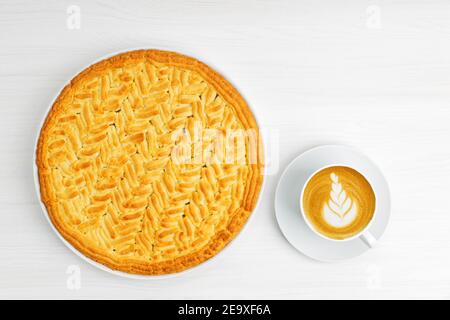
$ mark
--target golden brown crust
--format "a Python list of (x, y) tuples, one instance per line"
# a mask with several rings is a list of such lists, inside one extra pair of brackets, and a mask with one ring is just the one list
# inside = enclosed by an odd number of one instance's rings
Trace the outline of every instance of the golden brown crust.
[[(134, 274), (155, 275), (179, 272), (199, 264), (215, 255), (237, 235), (255, 207), (263, 181), (263, 166), (262, 149), (258, 126), (247, 104), (235, 88), (220, 75), (201, 62), (177, 53), (154, 50), (139, 50), (120, 54), (99, 62), (82, 71), (62, 91), (54, 103), (42, 127), (36, 152), (41, 198), (55, 227), (70, 244), (86, 256), (112, 269)], [(251, 130), (256, 137), (257, 151), (251, 162), (246, 152), (245, 163), (219, 164), (206, 162), (191, 164), (178, 164), (168, 158), (169, 146), (173, 151), (174, 142), (165, 136), (181, 128), (186, 131), (194, 120), (201, 120), (204, 128)], [(158, 139), (158, 144), (151, 153), (148, 149), (150, 139)], [(245, 148), (249, 150), (250, 139), (245, 137)], [(154, 90), (169, 85), (166, 92)], [(195, 92), (191, 98), (181, 94)], [(166, 114), (166, 121), (159, 121)], [(199, 95), (196, 90), (204, 90)]]

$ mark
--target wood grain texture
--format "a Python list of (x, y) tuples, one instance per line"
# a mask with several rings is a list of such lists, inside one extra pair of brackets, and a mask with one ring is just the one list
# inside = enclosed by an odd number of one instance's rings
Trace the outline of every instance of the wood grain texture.
[[(448, 198), (450, 175), (450, 107), (450, 2), (443, 0), (418, 1), (316, 1), (0, 1), (0, 142), (3, 148), (0, 157), (0, 249), (2, 253), (0, 268), (0, 298), (275, 298), (450, 298), (450, 220)], [(316, 263), (302, 256), (286, 242), (276, 224), (273, 208), (274, 191), (281, 170), (269, 176), (259, 209), (236, 242), (213, 262), (182, 277), (161, 281), (141, 282), (118, 278), (91, 267), (70, 252), (52, 232), (40, 209), (35, 193), (31, 167), (34, 143), (39, 124), (54, 96), (70, 78), (83, 68), (104, 55), (139, 47), (169, 49), (197, 57), (221, 71), (243, 93), (263, 126), (279, 134), (279, 166), (282, 170), (297, 154), (315, 145), (326, 143), (345, 143), (361, 148), (382, 168), (390, 184), (393, 201), (392, 221), (379, 247), (356, 259), (337, 264)], [(81, 286), (79, 290), (68, 290), (66, 269), (75, 264), (81, 269)], [(81, 10), (81, 29), (67, 29), (67, 8), (76, 4)], [(380, 28), (373, 28), (368, 24), (374, 4), (380, 13)]]

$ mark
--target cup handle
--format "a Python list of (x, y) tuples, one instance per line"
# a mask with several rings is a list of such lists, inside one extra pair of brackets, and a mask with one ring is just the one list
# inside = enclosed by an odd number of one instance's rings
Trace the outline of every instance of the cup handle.
[(369, 248), (373, 248), (377, 241), (377, 239), (369, 232), (364, 232), (360, 237), (360, 238)]

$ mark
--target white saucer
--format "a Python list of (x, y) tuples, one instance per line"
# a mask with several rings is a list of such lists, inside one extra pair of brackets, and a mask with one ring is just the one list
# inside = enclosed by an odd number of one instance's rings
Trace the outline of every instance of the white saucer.
[(356, 257), (371, 249), (359, 238), (350, 241), (340, 242), (335, 242), (324, 239), (312, 232), (306, 224), (300, 212), (300, 196), (303, 186), (311, 174), (323, 167), (336, 164), (351, 166), (369, 179), (377, 196), (377, 205), (375, 217), (369, 229), (370, 233), (379, 241), (388, 224), (390, 216), (390, 196), (388, 184), (380, 170), (371, 160), (357, 150), (351, 147), (338, 145), (328, 145), (314, 148), (302, 154), (293, 160), (284, 171), (277, 187), (275, 198), (275, 205), (276, 217), (281, 230), (285, 237), (294, 247), (305, 255), (313, 259), (325, 262), (333, 262)]

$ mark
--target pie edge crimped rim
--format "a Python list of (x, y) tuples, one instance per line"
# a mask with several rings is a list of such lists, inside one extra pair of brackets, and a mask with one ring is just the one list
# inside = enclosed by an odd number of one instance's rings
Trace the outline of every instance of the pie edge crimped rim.
[[(250, 108), (241, 95), (225, 78), (205, 64), (193, 58), (175, 52), (149, 49), (142, 49), (117, 54), (95, 63), (83, 70), (71, 80), (69, 84), (64, 87), (52, 105), (40, 130), (36, 151), (36, 162), (41, 201), (47, 210), (48, 217), (55, 228), (66, 241), (84, 256), (113, 270), (138, 275), (167, 275), (181, 272), (196, 266), (215, 256), (237, 236), (247, 221), (257, 204), (263, 184), (264, 172), (263, 147), (257, 122)], [(199, 251), (171, 260), (155, 263), (145, 263), (127, 258), (116, 259), (108, 256), (104, 250), (91, 250), (83, 246), (81, 239), (75, 233), (65, 229), (55, 213), (58, 209), (51, 202), (51, 195), (44, 180), (43, 167), (43, 161), (46, 151), (42, 147), (46, 138), (49, 134), (50, 125), (54, 122), (59, 113), (63, 112), (59, 107), (67, 96), (74, 84), (90, 77), (92, 73), (122, 65), (123, 63), (141, 60), (146, 59), (169, 65), (181, 67), (199, 73), (229, 104), (234, 110), (245, 129), (256, 129), (258, 145), (257, 164), (248, 164), (252, 176), (246, 187), (242, 206), (237, 210), (226, 229), (213, 236), (206, 246)]]

